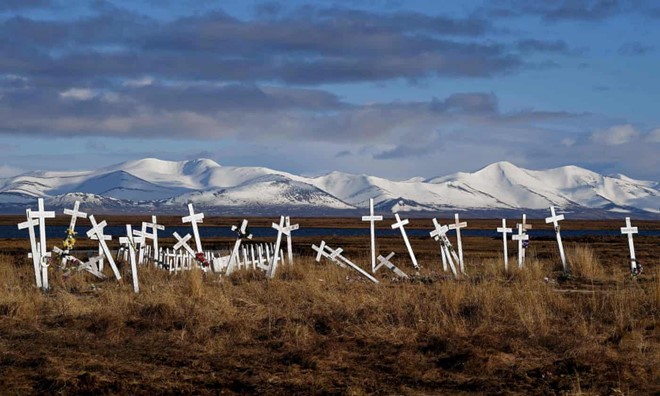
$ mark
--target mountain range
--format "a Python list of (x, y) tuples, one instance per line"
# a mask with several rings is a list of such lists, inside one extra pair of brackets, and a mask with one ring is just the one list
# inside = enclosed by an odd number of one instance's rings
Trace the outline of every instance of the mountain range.
[(407, 212), (412, 216), (455, 211), (474, 217), (516, 214), (524, 211), (532, 216), (544, 216), (551, 204), (580, 218), (619, 217), (623, 214), (656, 219), (660, 214), (660, 194), (658, 181), (636, 180), (620, 174), (607, 176), (576, 166), (567, 166), (545, 170), (527, 170), (508, 162), (496, 162), (472, 173), (463, 172), (428, 179), (420, 178), (398, 181), (373, 176), (334, 172), (316, 177), (306, 177), (261, 167), (227, 167), (208, 159), (169, 161), (149, 158), (126, 162), (95, 170), (70, 172), (36, 171), (0, 180), (0, 213), (20, 213), (35, 203), (37, 197), (45, 197), (48, 208), (70, 207), (77, 199), (88, 210), (109, 213), (184, 213), (188, 202), (210, 214), (244, 215), (351, 215), (364, 212), (373, 197), (378, 213)]

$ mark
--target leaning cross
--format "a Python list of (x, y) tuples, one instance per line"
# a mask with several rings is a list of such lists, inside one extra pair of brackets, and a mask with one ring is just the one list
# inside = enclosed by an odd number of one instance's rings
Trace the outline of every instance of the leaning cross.
[(547, 223), (553, 223), (556, 235), (557, 242), (559, 250), (564, 273), (567, 273), (568, 271), (565, 255), (561, 238), (560, 227), (558, 223), (559, 221), (564, 220), (564, 215), (556, 215), (554, 206), (551, 206), (550, 209), (551, 213), (551, 217), (546, 218), (545, 221)]
[(502, 227), (497, 227), (497, 232), (503, 234), (503, 245), (504, 261), (505, 271), (508, 271), (508, 260), (507, 239), (507, 233), (512, 233), (512, 229), (506, 227), (506, 219), (502, 219)]
[(106, 258), (110, 264), (114, 274), (117, 280), (121, 280), (121, 276), (116, 265), (108, 247), (106, 243), (105, 236), (102, 230), (108, 225), (104, 219), (101, 223), (97, 223), (94, 217), (94, 215), (90, 215), (89, 218), (92, 227), (87, 233), (87, 235), (90, 239), (94, 234), (97, 237), (100, 245)]
[(158, 261), (159, 248), (158, 243), (158, 237), (157, 230), (165, 230), (165, 226), (161, 225), (157, 223), (157, 216), (153, 215), (151, 216), (152, 222), (150, 223), (146, 223), (147, 227), (152, 227), (152, 232), (150, 235), (153, 241), (154, 257), (155, 260)]
[(43, 198), (38, 198), (38, 210), (29, 212), (32, 219), (39, 219), (40, 259), (42, 274), (42, 285), (44, 290), (48, 290), (48, 265), (44, 262), (52, 255), (47, 250), (46, 240), (45, 219), (50, 218), (55, 218), (55, 212), (51, 211), (45, 211)]
[(280, 216), (280, 220), (279, 224), (272, 223), (272, 227), (278, 231), (275, 245), (273, 251), (273, 256), (271, 261), (267, 272), (267, 276), (272, 279), (275, 276), (278, 259), (282, 237), (283, 234), (290, 235), (290, 229), (285, 226), (285, 220), (284, 216)]
[(406, 274), (393, 264), (390, 260), (396, 253), (392, 252), (386, 257), (381, 256), (383, 255), (379, 255), (378, 258), (379, 263), (375, 270), (377, 270), (383, 266), (389, 269), (393, 272), (398, 276), (405, 279), (409, 278), (407, 274)]
[(460, 269), (462, 273), (465, 273), (462, 244), (461, 233), (460, 229), (467, 227), (467, 222), (459, 222), (459, 214), (455, 212), (455, 223), (448, 225), (449, 230), (456, 230), (458, 252)]
[(631, 273), (635, 274), (635, 275), (639, 273), (635, 252), (633, 240), (633, 234), (638, 233), (638, 227), (632, 227), (630, 217), (626, 217), (626, 227), (621, 227), (621, 234), (627, 234), (630, 253), (631, 267)]
[(299, 224), (291, 224), (290, 216), (286, 216), (285, 218), (285, 222), (286, 226), (289, 230), (289, 234), (286, 234), (287, 240), (287, 249), (288, 261), (289, 265), (293, 265), (293, 258), (292, 237), (291, 232), (299, 229)]
[(203, 223), (204, 215), (203, 213), (195, 213), (193, 208), (193, 204), (189, 202), (188, 207), (189, 211), (189, 215), (182, 218), (182, 223), (191, 223), (193, 230), (193, 235), (194, 235), (197, 252), (203, 252), (202, 245), (198, 229), (198, 223)]
[(433, 218), (433, 222), (435, 229), (430, 232), (430, 236), (436, 240), (440, 241), (441, 250), (444, 259), (445, 257), (450, 266), (452, 272), (455, 278), (458, 276), (456, 268), (454, 262), (458, 262), (459, 259), (454, 250), (446, 234), (450, 230), (446, 224), (441, 226), (435, 218)]
[(231, 230), (237, 233), (237, 238), (231, 253), (226, 271), (227, 275), (231, 274), (234, 270), (238, 263), (238, 259), (239, 249), (243, 238), (252, 239), (252, 234), (247, 230), (248, 221), (244, 219), (239, 227), (235, 226), (231, 226)]
[(39, 251), (36, 240), (34, 227), (39, 224), (39, 220), (31, 218), (31, 210), (26, 208), (26, 214), (27, 220), (24, 222), (18, 224), (18, 229), (28, 229), (31, 247), (31, 256), (33, 263), (35, 274), (35, 278), (37, 287), (42, 288), (42, 283), (40, 271), (40, 262)]
[(119, 237), (119, 243), (128, 245), (130, 261), (131, 268), (134, 293), (139, 293), (139, 287), (137, 271), (136, 257), (135, 240), (133, 236), (132, 227), (129, 223), (126, 226), (126, 237)]
[(378, 216), (374, 215), (374, 202), (372, 197), (370, 200), (370, 216), (362, 216), (362, 221), (370, 221), (370, 229), (371, 265), (372, 273), (375, 273), (376, 269), (376, 263), (375, 240), (375, 221), (382, 221), (384, 216)]
[(399, 228), (400, 230), (406, 246), (414, 267), (416, 269), (420, 269), (411, 246), (404, 227), (405, 225), (409, 224), (409, 219), (401, 220), (399, 214), (396, 212), (395, 217), (397, 221), (396, 223), (391, 225), (391, 228), (394, 229)]
[(326, 245), (325, 248), (330, 254), (330, 260), (337, 261), (334, 259), (338, 259), (345, 264), (349, 266), (364, 276), (374, 283), (378, 284), (379, 282), (378, 280), (348, 259), (341, 255), (343, 249), (339, 248), (335, 250)]
[(75, 229), (76, 223), (77, 222), (77, 218), (87, 218), (87, 213), (79, 211), (80, 202), (79, 201), (75, 201), (73, 209), (64, 209), (64, 214), (66, 215), (70, 215), (71, 217), (69, 229), (72, 233)]
[(178, 241), (173, 247), (174, 252), (178, 251), (182, 246), (191, 257), (195, 258), (195, 253), (192, 248), (188, 245), (187, 241), (191, 239), (192, 238), (190, 234), (186, 234), (183, 238), (176, 232), (174, 232), (173, 235), (177, 240)]

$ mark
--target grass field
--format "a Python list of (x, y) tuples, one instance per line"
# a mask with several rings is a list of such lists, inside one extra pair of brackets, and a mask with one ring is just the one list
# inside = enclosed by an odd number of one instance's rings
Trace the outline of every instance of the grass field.
[[(484, 238), (465, 238), (468, 278), (456, 281), (439, 272), (437, 246), (429, 241), (412, 239), (420, 254), (422, 273), (411, 281), (395, 281), (388, 273), (380, 272), (380, 286), (362, 280), (359, 275), (324, 261), (317, 265), (310, 256), (309, 241), (297, 240), (296, 251), (300, 254), (293, 268), (284, 267), (275, 280), (267, 281), (260, 272), (240, 271), (225, 279), (195, 271), (173, 276), (159, 270), (140, 267), (141, 294), (133, 295), (127, 265), (122, 265), (125, 282), (98, 281), (85, 272), (67, 276), (55, 270), (51, 274), (51, 291), (46, 294), (34, 289), (30, 262), (21, 257), (0, 255), (0, 389), (2, 394), (58, 393), (70, 394), (253, 393), (278, 394), (597, 394), (632, 395), (660, 393), (660, 346), (657, 320), (660, 306), (660, 278), (651, 261), (658, 252), (658, 237), (640, 241), (638, 251), (646, 272), (636, 281), (627, 276), (625, 240), (567, 241), (567, 252), (575, 277), (562, 280), (552, 241), (533, 242), (527, 267), (519, 272), (512, 257), (510, 273), (504, 274), (498, 254), (501, 241)], [(347, 255), (366, 268), (368, 242), (364, 237), (344, 240), (329, 238), (328, 243), (346, 245)], [(402, 242), (395, 238), (380, 240), (381, 252), (397, 251), (397, 262), (410, 274)]]

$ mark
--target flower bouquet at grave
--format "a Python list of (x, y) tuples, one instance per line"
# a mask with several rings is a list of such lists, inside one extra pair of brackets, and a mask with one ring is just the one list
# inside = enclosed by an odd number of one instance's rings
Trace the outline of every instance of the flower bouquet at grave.
[(196, 252), (195, 258), (200, 264), (203, 268), (208, 268), (209, 266), (209, 264), (203, 252), (198, 252), (197, 254)]

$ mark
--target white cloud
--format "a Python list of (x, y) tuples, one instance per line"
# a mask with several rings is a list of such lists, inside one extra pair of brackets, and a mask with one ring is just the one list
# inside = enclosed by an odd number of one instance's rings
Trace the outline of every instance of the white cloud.
[(660, 143), (660, 128), (657, 128), (653, 130), (647, 135), (646, 141), (653, 143)]
[(634, 140), (639, 137), (640, 133), (630, 124), (626, 124), (624, 125), (616, 125), (604, 130), (595, 131), (590, 135), (590, 140), (595, 143), (612, 146), (624, 144)]
[(565, 138), (561, 140), (561, 144), (566, 147), (571, 147), (575, 145), (576, 141), (575, 139), (571, 138)]
[(142, 87), (148, 86), (153, 84), (154, 80), (152, 77), (145, 77), (138, 79), (134, 79), (128, 80), (123, 83), (124, 86), (137, 88)]
[(82, 88), (72, 88), (67, 90), (59, 93), (60, 97), (68, 99), (80, 100), (81, 101), (89, 100), (95, 97), (96, 95), (95, 91), (90, 89)]

